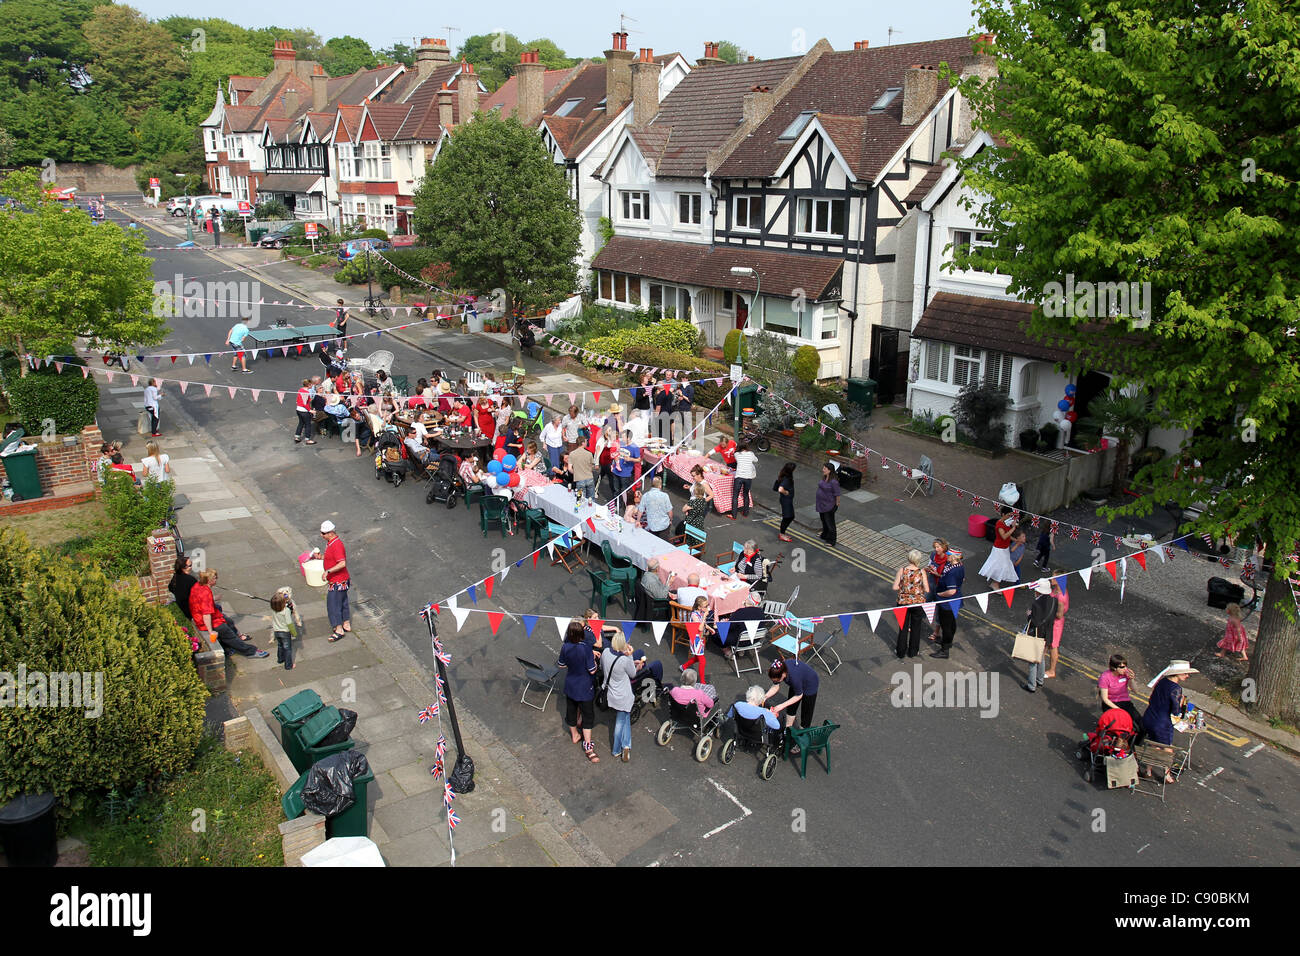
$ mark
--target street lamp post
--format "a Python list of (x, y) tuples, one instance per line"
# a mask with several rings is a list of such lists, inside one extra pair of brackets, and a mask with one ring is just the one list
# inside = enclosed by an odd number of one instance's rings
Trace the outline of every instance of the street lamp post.
[[(445, 667), (435, 652), (435, 668), (446, 694), (446, 705), (457, 751), (457, 758), (450, 772), (444, 769), (445, 779), (455, 793), (470, 793), (475, 788), (474, 773), (475, 769), (473, 759), (466, 753), (454, 705), (452, 692)], [(437, 640), (437, 630), (432, 609), (424, 615), (432, 642)]]
[[(746, 329), (753, 311), (758, 305), (761, 294), (761, 276), (756, 269), (749, 267), (732, 267), (730, 271), (735, 276), (753, 276), (756, 280), (756, 290), (751, 309), (747, 311), (746, 318), (740, 329), (741, 334), (735, 363), (741, 366), (743, 379), (743, 346)], [(734, 422), (733, 427), (735, 440), (739, 443), (742, 435), (741, 426), (741, 412), (739, 391), (740, 383), (736, 382), (735, 397), (733, 401)]]

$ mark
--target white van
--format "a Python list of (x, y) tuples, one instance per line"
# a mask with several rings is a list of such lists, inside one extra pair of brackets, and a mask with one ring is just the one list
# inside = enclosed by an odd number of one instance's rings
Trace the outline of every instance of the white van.
[(223, 214), (230, 213), (240, 214), (239, 201), (234, 199), (214, 196), (197, 197), (191, 209), (197, 208), (199, 218), (205, 218), (210, 216), (210, 210), (215, 207)]

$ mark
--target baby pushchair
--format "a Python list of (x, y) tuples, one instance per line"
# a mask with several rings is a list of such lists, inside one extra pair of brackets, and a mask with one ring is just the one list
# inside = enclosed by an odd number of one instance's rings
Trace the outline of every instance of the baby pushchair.
[[(1110, 782), (1111, 778), (1126, 780), (1129, 772), (1136, 780), (1136, 763), (1133, 757), (1136, 735), (1131, 716), (1123, 708), (1109, 708), (1102, 714), (1094, 731), (1090, 732), (1085, 740), (1081, 741), (1076, 751), (1076, 757), (1089, 761), (1084, 777), (1090, 783), (1097, 774), (1105, 775)], [(1122, 762), (1133, 764), (1130, 772), (1118, 766)], [(1110, 772), (1112, 767), (1116, 768), (1114, 773)]]
[(429, 490), (426, 496), (426, 503), (432, 504), (435, 500), (445, 502), (448, 509), (455, 508), (458, 495), (463, 495), (465, 490), (464, 484), (458, 473), (461, 462), (459, 457), (449, 452), (444, 452), (435, 470), (431, 473)]
[(387, 478), (395, 487), (399, 487), (407, 476), (409, 467), (399, 435), (395, 427), (390, 425), (383, 430), (377, 440), (375, 462), (377, 480)]

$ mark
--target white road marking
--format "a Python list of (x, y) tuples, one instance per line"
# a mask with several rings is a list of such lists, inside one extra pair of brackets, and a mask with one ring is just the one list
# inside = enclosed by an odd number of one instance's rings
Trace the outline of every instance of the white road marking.
[(1243, 755), (1244, 758), (1248, 758), (1259, 751), (1264, 749), (1265, 745), (1263, 743), (1259, 743), (1252, 748)]
[(752, 814), (751, 810), (743, 805), (734, 795), (712, 778), (706, 778), (716, 789), (730, 800), (742, 811), (742, 815), (704, 834), (702, 839), (707, 839), (729, 828)]
[(408, 528), (403, 525), (403, 530), (409, 535), (414, 538), (418, 539), (417, 535)]
[(1136, 852), (1139, 854), (1145, 850), (1146, 848), (1150, 846), (1150, 844), (1145, 844)]
[(1236, 805), (1240, 805), (1237, 801), (1218, 791), (1211, 787), (1207, 786), (1206, 782), (1221, 773), (1225, 768), (1220, 766), (1197, 782), (1198, 786), (1203, 787), (1213, 793)]

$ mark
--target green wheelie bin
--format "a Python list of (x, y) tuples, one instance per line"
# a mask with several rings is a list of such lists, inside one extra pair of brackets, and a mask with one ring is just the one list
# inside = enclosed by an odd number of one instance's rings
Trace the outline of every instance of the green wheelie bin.
[(295, 733), (301, 750), (301, 763), (295, 763), (295, 769), (302, 773), (323, 757), (351, 749), (355, 746), (355, 742), (349, 737), (337, 743), (322, 743), (343, 722), (338, 709), (332, 706), (324, 706), (301, 725)]
[(23, 500), (38, 499), (43, 495), (37, 468), (37, 451), (35, 447), (25, 451), (17, 451), (25, 434), (23, 429), (17, 428), (0, 443), (0, 461), (3, 462), (14, 500)]
[(306, 689), (290, 697), (272, 709), (272, 713), (279, 723), (281, 741), (287, 755), (295, 767), (310, 766), (298, 737), (297, 732), (308, 719), (320, 711), (323, 705), (321, 698), (314, 690)]

